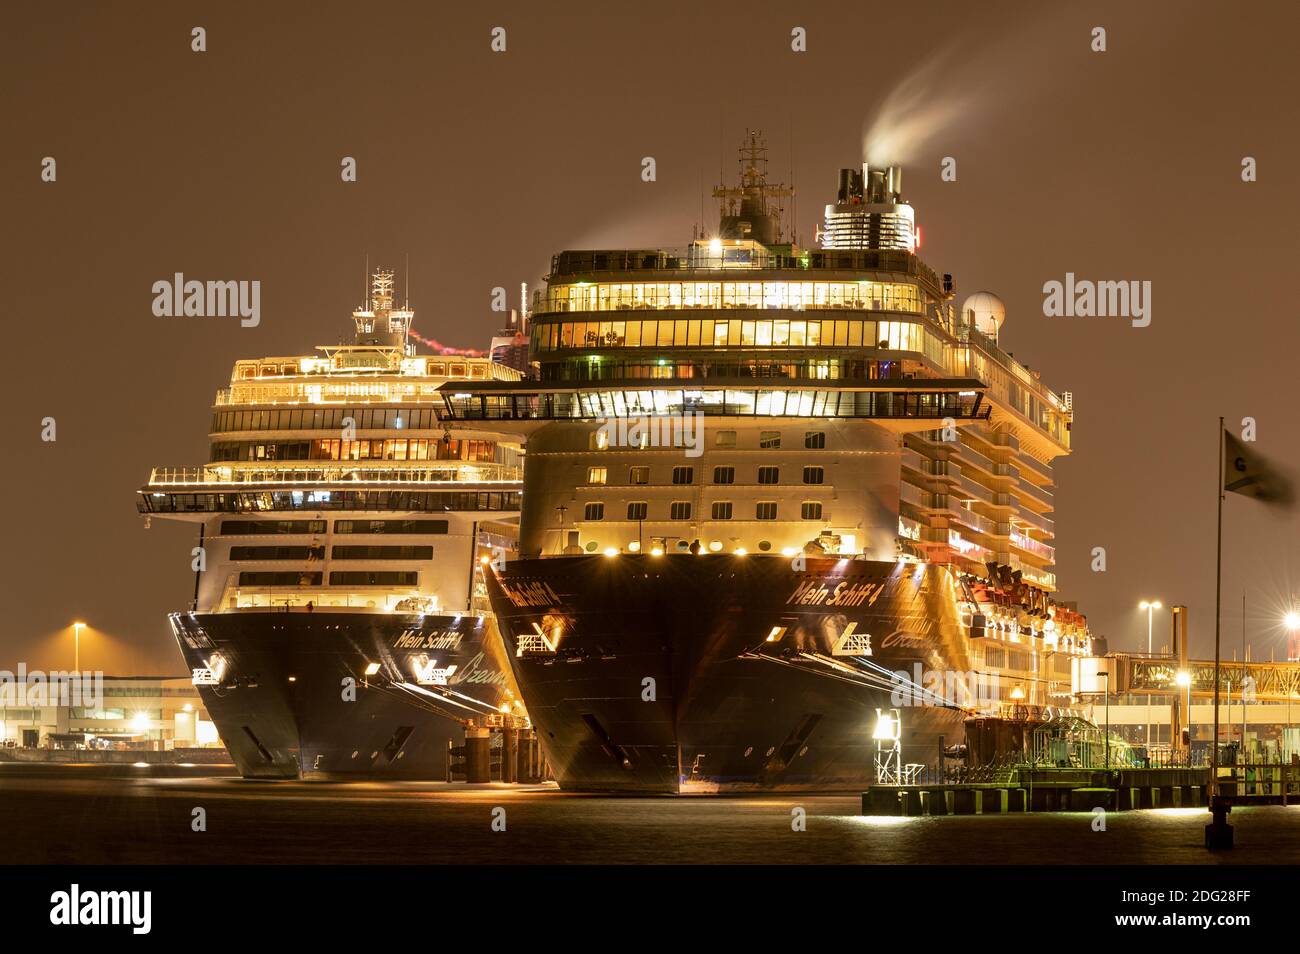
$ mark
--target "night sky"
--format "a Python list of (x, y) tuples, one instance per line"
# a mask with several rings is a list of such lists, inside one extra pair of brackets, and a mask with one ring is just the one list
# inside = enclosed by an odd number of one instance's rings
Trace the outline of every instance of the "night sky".
[[(1295, 4), (1153, 4), (931, 3), (473, 4), (7, 3), (0, 43), (4, 137), (0, 156), (6, 441), (0, 667), (72, 667), (71, 621), (83, 618), (82, 666), (117, 673), (178, 673), (183, 668), (164, 615), (189, 604), (191, 525), (158, 520), (146, 532), (133, 501), (151, 466), (203, 463), (211, 401), (237, 358), (305, 353), (344, 334), (361, 299), (364, 263), (411, 264), (410, 293), (420, 334), (461, 347), (484, 347), (502, 317), (488, 310), (492, 286), (539, 285), (553, 253), (564, 248), (685, 246), (700, 215), (700, 187), (735, 175), (737, 146), (746, 126), (765, 130), (777, 180), (795, 176), (799, 232), (807, 245), (841, 168), (862, 162), (864, 135), (885, 109), (884, 141), (907, 166), (903, 184), (923, 229), (922, 259), (955, 277), (960, 297), (987, 288), (1008, 303), (1002, 345), (1075, 400), (1074, 455), (1058, 464), (1057, 580), (1114, 648), (1145, 648), (1144, 597), (1189, 605), (1194, 653), (1212, 652), (1218, 416), (1258, 419), (1260, 451), (1300, 473), (1292, 362), (1300, 337), (1291, 289), (1300, 203)], [(1241, 597), (1256, 658), (1284, 647), (1278, 620), (1299, 580), (1294, 517), (1233, 496), (1225, 502), (1224, 655), (1241, 645)], [(151, 285), (180, 271), (190, 278), (262, 281), (261, 326), (243, 329), (235, 319), (154, 318)], [(1152, 281), (1152, 324), (1139, 330), (1120, 318), (1044, 318), (1042, 283), (1069, 273), (1086, 279)], [(358, 182), (340, 182), (341, 157), (357, 158)], [(656, 157), (658, 182), (640, 181), (641, 157)], [(1241, 182), (1242, 157), (1258, 159), (1258, 182)], [(958, 181), (940, 182), (942, 157), (957, 158)], [(492, 27), (507, 28), (506, 53), (489, 51)], [(790, 31), (806, 27), (808, 52), (790, 52)], [(208, 52), (191, 52), (192, 27), (206, 27)], [(57, 419), (57, 442), (41, 442), (41, 418)], [(1095, 546), (1107, 548), (1107, 573), (1088, 567)], [(57, 182), (40, 181), (44, 156), (57, 159)], [(1093, 27), (1106, 27), (1107, 52), (1090, 50)], [(1167, 633), (1168, 612), (1157, 615), (1157, 649)]]

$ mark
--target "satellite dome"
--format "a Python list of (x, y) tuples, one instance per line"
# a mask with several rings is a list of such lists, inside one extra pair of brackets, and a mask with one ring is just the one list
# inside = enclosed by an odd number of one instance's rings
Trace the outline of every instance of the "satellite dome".
[(986, 291), (979, 291), (967, 297), (961, 307), (961, 313), (968, 323), (972, 324), (978, 332), (996, 341), (1006, 316), (1005, 305), (997, 295)]

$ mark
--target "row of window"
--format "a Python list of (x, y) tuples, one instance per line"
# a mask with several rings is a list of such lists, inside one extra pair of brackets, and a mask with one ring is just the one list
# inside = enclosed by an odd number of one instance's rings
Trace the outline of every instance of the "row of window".
[[(780, 449), (782, 445), (782, 432), (777, 430), (764, 430), (759, 432), (757, 444), (759, 449)], [(737, 448), (737, 430), (720, 430), (714, 432), (714, 446), (718, 448)], [(805, 449), (824, 449), (826, 445), (826, 434), (821, 431), (808, 431), (804, 433), (803, 441)], [(590, 448), (602, 450), (608, 448), (609, 430), (602, 428), (594, 432), (590, 439)], [(648, 428), (641, 428), (639, 447), (644, 448), (649, 446)], [(674, 433), (674, 439), (680, 439), (680, 435)], [(633, 430), (629, 426), (629, 439)]]
[[(691, 520), (693, 515), (693, 504), (688, 501), (672, 501), (669, 506), (669, 520)], [(754, 520), (771, 521), (778, 519), (778, 502), (765, 501), (756, 503)], [(729, 501), (716, 501), (711, 504), (711, 520), (733, 520), (734, 504)], [(644, 521), (648, 519), (649, 502), (628, 502), (626, 512), (628, 521)], [(801, 520), (822, 520), (823, 503), (815, 501), (801, 502)], [(605, 502), (588, 502), (584, 509), (584, 519), (588, 521), (602, 521), (605, 517)]]
[(362, 511), (422, 512), (519, 511), (521, 495), (516, 491), (492, 492), (445, 492), (396, 490), (338, 491), (303, 491), (278, 490), (217, 493), (176, 493), (152, 492), (138, 497), (138, 507), (141, 513), (230, 513), (266, 511)]
[[(682, 465), (672, 467), (672, 485), (692, 485), (695, 481), (695, 470), (693, 466)], [(757, 470), (757, 483), (761, 485), (775, 485), (780, 483), (780, 468), (776, 466), (759, 466)], [(712, 484), (734, 484), (736, 468), (732, 466), (718, 466), (713, 468)], [(819, 485), (824, 483), (824, 468), (820, 466), (805, 466), (802, 470), (802, 483), (808, 485)], [(629, 468), (629, 485), (648, 485), (650, 468), (646, 466), (634, 466)], [(587, 485), (607, 485), (608, 467), (589, 467), (587, 474)]]
[(831, 321), (777, 320), (655, 319), (651, 320), (538, 322), (533, 328), (533, 349), (535, 353), (569, 349), (688, 347), (823, 348), (827, 347), (876, 348), (895, 351), (924, 352), (942, 367), (945, 355), (943, 341), (918, 323), (907, 321), (838, 320)]
[(495, 459), (495, 442), (479, 440), (391, 439), (354, 440), (323, 439), (304, 441), (216, 441), (211, 444), (211, 462), (238, 461), (335, 460), (459, 460), (492, 463)]
[[(432, 547), (415, 545), (363, 545), (359, 546), (333, 546), (331, 553), (332, 558), (338, 560), (432, 560)], [(231, 548), (231, 559), (237, 561), (261, 561), (284, 560), (307, 561), (325, 559), (325, 546), (237, 546)]]
[[(329, 573), (329, 586), (417, 586), (419, 581), (419, 571), (341, 571)], [(273, 571), (246, 571), (239, 574), (239, 586), (321, 586), (324, 574), (320, 572)]]
[(505, 394), (462, 393), (444, 395), (449, 415), (456, 420), (551, 419), (565, 420), (698, 413), (708, 416), (742, 416), (807, 418), (860, 417), (875, 418), (971, 418), (979, 399), (979, 392), (929, 391), (908, 390), (901, 392), (776, 387), (749, 389), (722, 387), (703, 381), (689, 387), (584, 389)]
[(730, 352), (703, 352), (684, 357), (679, 353), (662, 358), (652, 358), (645, 353), (619, 352), (603, 355), (595, 363), (587, 356), (571, 356), (565, 359), (553, 359), (541, 362), (539, 379), (543, 381), (621, 381), (650, 379), (773, 378), (795, 381), (880, 380), (903, 378), (903, 362), (899, 360), (877, 360), (860, 358), (820, 358), (805, 356), (735, 360)]
[(791, 309), (812, 308), (847, 308), (920, 312), (921, 297), (916, 284), (870, 281), (837, 282), (776, 280), (756, 282), (734, 281), (595, 283), (550, 286), (536, 311), (600, 311), (634, 309), (703, 308), (730, 308), (737, 307)]
[(212, 432), (255, 430), (287, 430), (312, 429), (341, 430), (349, 424), (358, 429), (427, 429), (438, 427), (436, 414), (432, 408), (379, 408), (363, 407), (315, 408), (224, 411), (214, 413), (212, 419)]
[[(349, 520), (339, 519), (334, 522), (334, 533), (340, 534), (448, 534), (449, 522), (445, 520), (396, 519), (384, 520)], [(327, 531), (327, 520), (223, 520), (220, 529), (221, 535), (322, 534)]]

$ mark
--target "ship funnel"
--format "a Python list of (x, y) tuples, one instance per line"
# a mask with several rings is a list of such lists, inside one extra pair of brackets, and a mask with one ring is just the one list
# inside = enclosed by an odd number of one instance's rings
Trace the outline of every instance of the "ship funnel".
[(902, 169), (895, 166), (874, 169), (864, 161), (860, 172), (850, 168), (840, 169), (836, 204), (825, 207), (825, 224), (821, 234), (823, 249), (868, 249), (916, 251), (917, 239), (914, 210), (903, 198), (901, 192)]

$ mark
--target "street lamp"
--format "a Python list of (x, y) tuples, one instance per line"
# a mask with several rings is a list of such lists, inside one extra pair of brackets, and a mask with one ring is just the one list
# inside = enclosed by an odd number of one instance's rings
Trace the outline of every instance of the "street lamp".
[(1147, 611), (1148, 615), (1148, 655), (1152, 655), (1152, 628), (1153, 612), (1163, 608), (1162, 604), (1159, 600), (1153, 601), (1142, 600), (1139, 605), (1139, 609)]
[(1105, 718), (1106, 727), (1105, 734), (1105, 768), (1109, 770), (1109, 729), (1110, 725), (1109, 714), (1109, 681), (1110, 673), (1107, 671), (1097, 671), (1095, 675), (1106, 679), (1104, 694), (1106, 717)]
[(1175, 680), (1177, 685), (1186, 688), (1187, 694), (1187, 701), (1185, 721), (1186, 723), (1185, 729), (1188, 738), (1187, 751), (1187, 762), (1189, 769), (1191, 764), (1190, 760), (1191, 744), (1191, 700), (1190, 702), (1192, 678), (1189, 672), (1185, 671), (1179, 671), (1176, 675)]
[(74, 633), (74, 672), (80, 673), (79, 656), (79, 645), (80, 631), (87, 625), (83, 622), (78, 621), (73, 623)]

